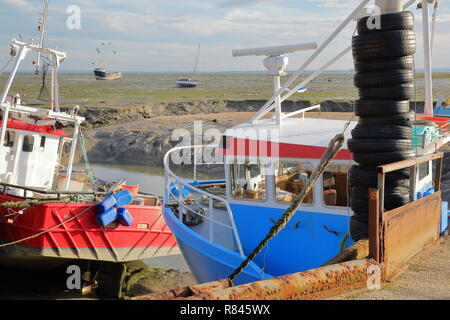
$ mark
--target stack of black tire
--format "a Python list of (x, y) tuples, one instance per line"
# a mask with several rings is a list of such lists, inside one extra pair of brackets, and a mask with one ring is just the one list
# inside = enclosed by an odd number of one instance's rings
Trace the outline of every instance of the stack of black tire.
[[(409, 101), (414, 95), (414, 54), (416, 50), (416, 39), (413, 31), (414, 19), (412, 12), (406, 11), (394, 13), (384, 14), (376, 18), (380, 18), (381, 24), (381, 29), (370, 29), (370, 23), (374, 17), (368, 17), (360, 19), (357, 26), (358, 35), (353, 37), (352, 43), (356, 74), (353, 81), (359, 90), (360, 99), (355, 102), (355, 112), (359, 119), (358, 124), (352, 132), (352, 138), (348, 142), (348, 147), (352, 151), (354, 159), (358, 164), (351, 167), (349, 175), (349, 183), (352, 188), (351, 201), (351, 208), (354, 213), (350, 225), (350, 234), (355, 241), (368, 238), (368, 220), (369, 212), (368, 189), (377, 187), (377, 166), (407, 159), (415, 155), (411, 145), (412, 125), (415, 119), (415, 113), (410, 111), (410, 105)], [(385, 191), (385, 210), (391, 210), (409, 202), (409, 169), (391, 173), (386, 176)]]

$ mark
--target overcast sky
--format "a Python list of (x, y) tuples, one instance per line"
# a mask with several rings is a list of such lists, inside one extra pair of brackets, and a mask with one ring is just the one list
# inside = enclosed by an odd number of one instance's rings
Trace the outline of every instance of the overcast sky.
[[(68, 57), (63, 66), (65, 70), (92, 70), (92, 62), (98, 61), (97, 47), (105, 53), (107, 67), (119, 71), (157, 72), (164, 71), (188, 71), (193, 69), (198, 43), (201, 43), (199, 71), (251, 71), (264, 70), (262, 63), (263, 57), (250, 57), (232, 58), (231, 49), (312, 42), (322, 43), (347, 16), (360, 1), (356, 0), (125, 0), (51, 0), (48, 21), (47, 46), (68, 52)], [(37, 28), (38, 12), (42, 10), (43, 0), (0, 0), (0, 68), (8, 58), (8, 50), (10, 39), (22, 33), (24, 40), (38, 37)], [(433, 63), (435, 68), (450, 68), (450, 1), (440, 0), (440, 4)], [(355, 27), (353, 22), (340, 36), (318, 62), (312, 65), (310, 69), (316, 68), (350, 44)], [(69, 16), (66, 11), (70, 5), (77, 5), (81, 10), (81, 29), (68, 29), (65, 24)], [(298, 68), (311, 52), (289, 54), (289, 70)], [(350, 54), (334, 65), (331, 69), (350, 69), (354, 66)], [(412, 8), (416, 18), (416, 31), (421, 48), (421, 11)], [(416, 54), (417, 68), (423, 67), (421, 52)]]

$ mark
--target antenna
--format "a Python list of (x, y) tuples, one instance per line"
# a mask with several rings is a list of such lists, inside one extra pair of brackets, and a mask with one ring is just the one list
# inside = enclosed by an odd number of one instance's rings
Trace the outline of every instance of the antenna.
[[(285, 70), (290, 60), (283, 54), (290, 53), (299, 51), (316, 50), (318, 47), (316, 43), (305, 43), (303, 44), (298, 44), (279, 46), (244, 49), (237, 49), (232, 51), (233, 57), (250, 56), (254, 55), (259, 56), (263, 55), (268, 57), (263, 60), (264, 65), (268, 70), (270, 76), (273, 76), (274, 95), (281, 89), (281, 76), (286, 75)], [(279, 93), (276, 98), (275, 103), (276, 107), (275, 112), (276, 119), (278, 124), (281, 124), (282, 113), (281, 112), (281, 98)]]
[[(44, 43), (46, 28), (46, 26), (48, 10), (48, 6), (49, 0), (44, 0), (44, 12), (40, 14), (41, 16), (38, 21), (39, 25), (38, 26), (38, 31), (40, 32), (40, 36), (39, 47), (43, 49)], [(40, 65), (41, 61), (41, 56), (42, 54), (39, 50), (35, 68), (35, 74), (39, 74)]]

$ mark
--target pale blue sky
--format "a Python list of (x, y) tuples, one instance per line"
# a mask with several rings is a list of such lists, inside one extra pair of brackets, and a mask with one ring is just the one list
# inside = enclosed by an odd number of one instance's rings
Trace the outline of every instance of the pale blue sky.
[[(200, 71), (243, 71), (264, 70), (261, 57), (232, 58), (231, 49), (288, 44), (316, 41), (319, 46), (360, 1), (356, 0), (169, 0), (50, 0), (47, 41), (49, 47), (55, 47), (68, 53), (63, 69), (91, 70), (91, 63), (99, 59), (95, 48), (101, 48), (101, 42), (111, 42), (112, 46), (107, 55), (107, 64), (112, 70), (149, 72), (192, 70), (198, 42), (202, 45), (199, 64)], [(0, 65), (7, 59), (9, 43), (12, 37), (22, 34), (24, 39), (37, 38), (37, 18), (43, 2), (39, 0), (0, 0)], [(448, 56), (450, 52), (450, 3), (441, 0), (434, 53), (434, 68), (450, 68)], [(352, 23), (312, 68), (316, 68), (350, 44), (356, 24)], [(69, 5), (78, 5), (81, 9), (81, 30), (69, 30), (66, 26), (67, 15), (66, 10)], [(311, 52), (290, 54), (289, 69), (297, 69)], [(331, 69), (351, 69), (353, 64), (350, 54), (335, 65)], [(421, 12), (414, 8), (419, 47), (421, 45)], [(416, 58), (418, 68), (422, 67), (422, 53), (417, 53)], [(118, 54), (113, 56), (111, 50), (116, 50)]]

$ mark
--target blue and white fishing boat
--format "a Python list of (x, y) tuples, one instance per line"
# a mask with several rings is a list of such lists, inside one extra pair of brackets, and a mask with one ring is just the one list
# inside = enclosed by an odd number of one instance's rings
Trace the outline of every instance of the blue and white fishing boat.
[[(234, 51), (234, 55), (266, 55), (265, 65), (274, 79), (274, 95), (251, 120), (225, 131), (220, 145), (176, 147), (167, 153), (164, 160), (165, 170), (165, 194), (163, 216), (176, 238), (180, 248), (192, 272), (199, 283), (226, 278), (239, 266), (267, 234), (271, 228), (305, 186), (312, 173), (319, 163), (331, 140), (339, 133), (344, 132), (346, 140), (351, 138), (350, 132), (357, 124), (349, 113), (348, 120), (333, 120), (320, 115), (316, 118), (304, 116), (306, 112), (320, 109), (319, 105), (286, 114), (282, 113), (281, 104), (336, 61), (351, 51), (351, 46), (296, 85), (294, 81), (346, 26), (356, 17), (361, 16), (361, 11), (370, 0), (364, 0), (331, 36), (318, 48), (313, 44), (240, 50)], [(346, 143), (330, 163), (290, 222), (257, 256), (235, 280), (236, 285), (319, 267), (355, 241), (349, 236), (352, 211), (349, 205), (350, 193), (348, 173), (353, 163), (353, 155)], [(212, 181), (198, 181), (196, 177), (197, 167), (203, 155), (210, 153), (222, 154), (224, 179)], [(314, 53), (284, 85), (280, 86), (280, 78), (287, 64), (285, 53), (301, 50), (315, 50)], [(415, 171), (411, 195), (417, 198), (433, 191), (432, 178), (432, 164), (426, 163)], [(430, 154), (449, 141), (448, 124), (438, 135), (423, 136), (424, 143), (417, 143), (414, 148), (417, 155)], [(178, 177), (172, 163), (175, 158), (180, 157), (181, 152), (185, 158), (193, 159), (194, 178), (190, 181)], [(432, 88), (427, 86), (427, 111), (432, 105)], [(430, 83), (431, 71), (427, 68), (425, 82)], [(398, 4), (403, 2), (382, 0), (386, 4)], [(430, 46), (424, 47), (425, 56), (429, 56)], [(403, 9), (416, 2), (410, 0)], [(429, 23), (425, 18), (424, 25)]]

